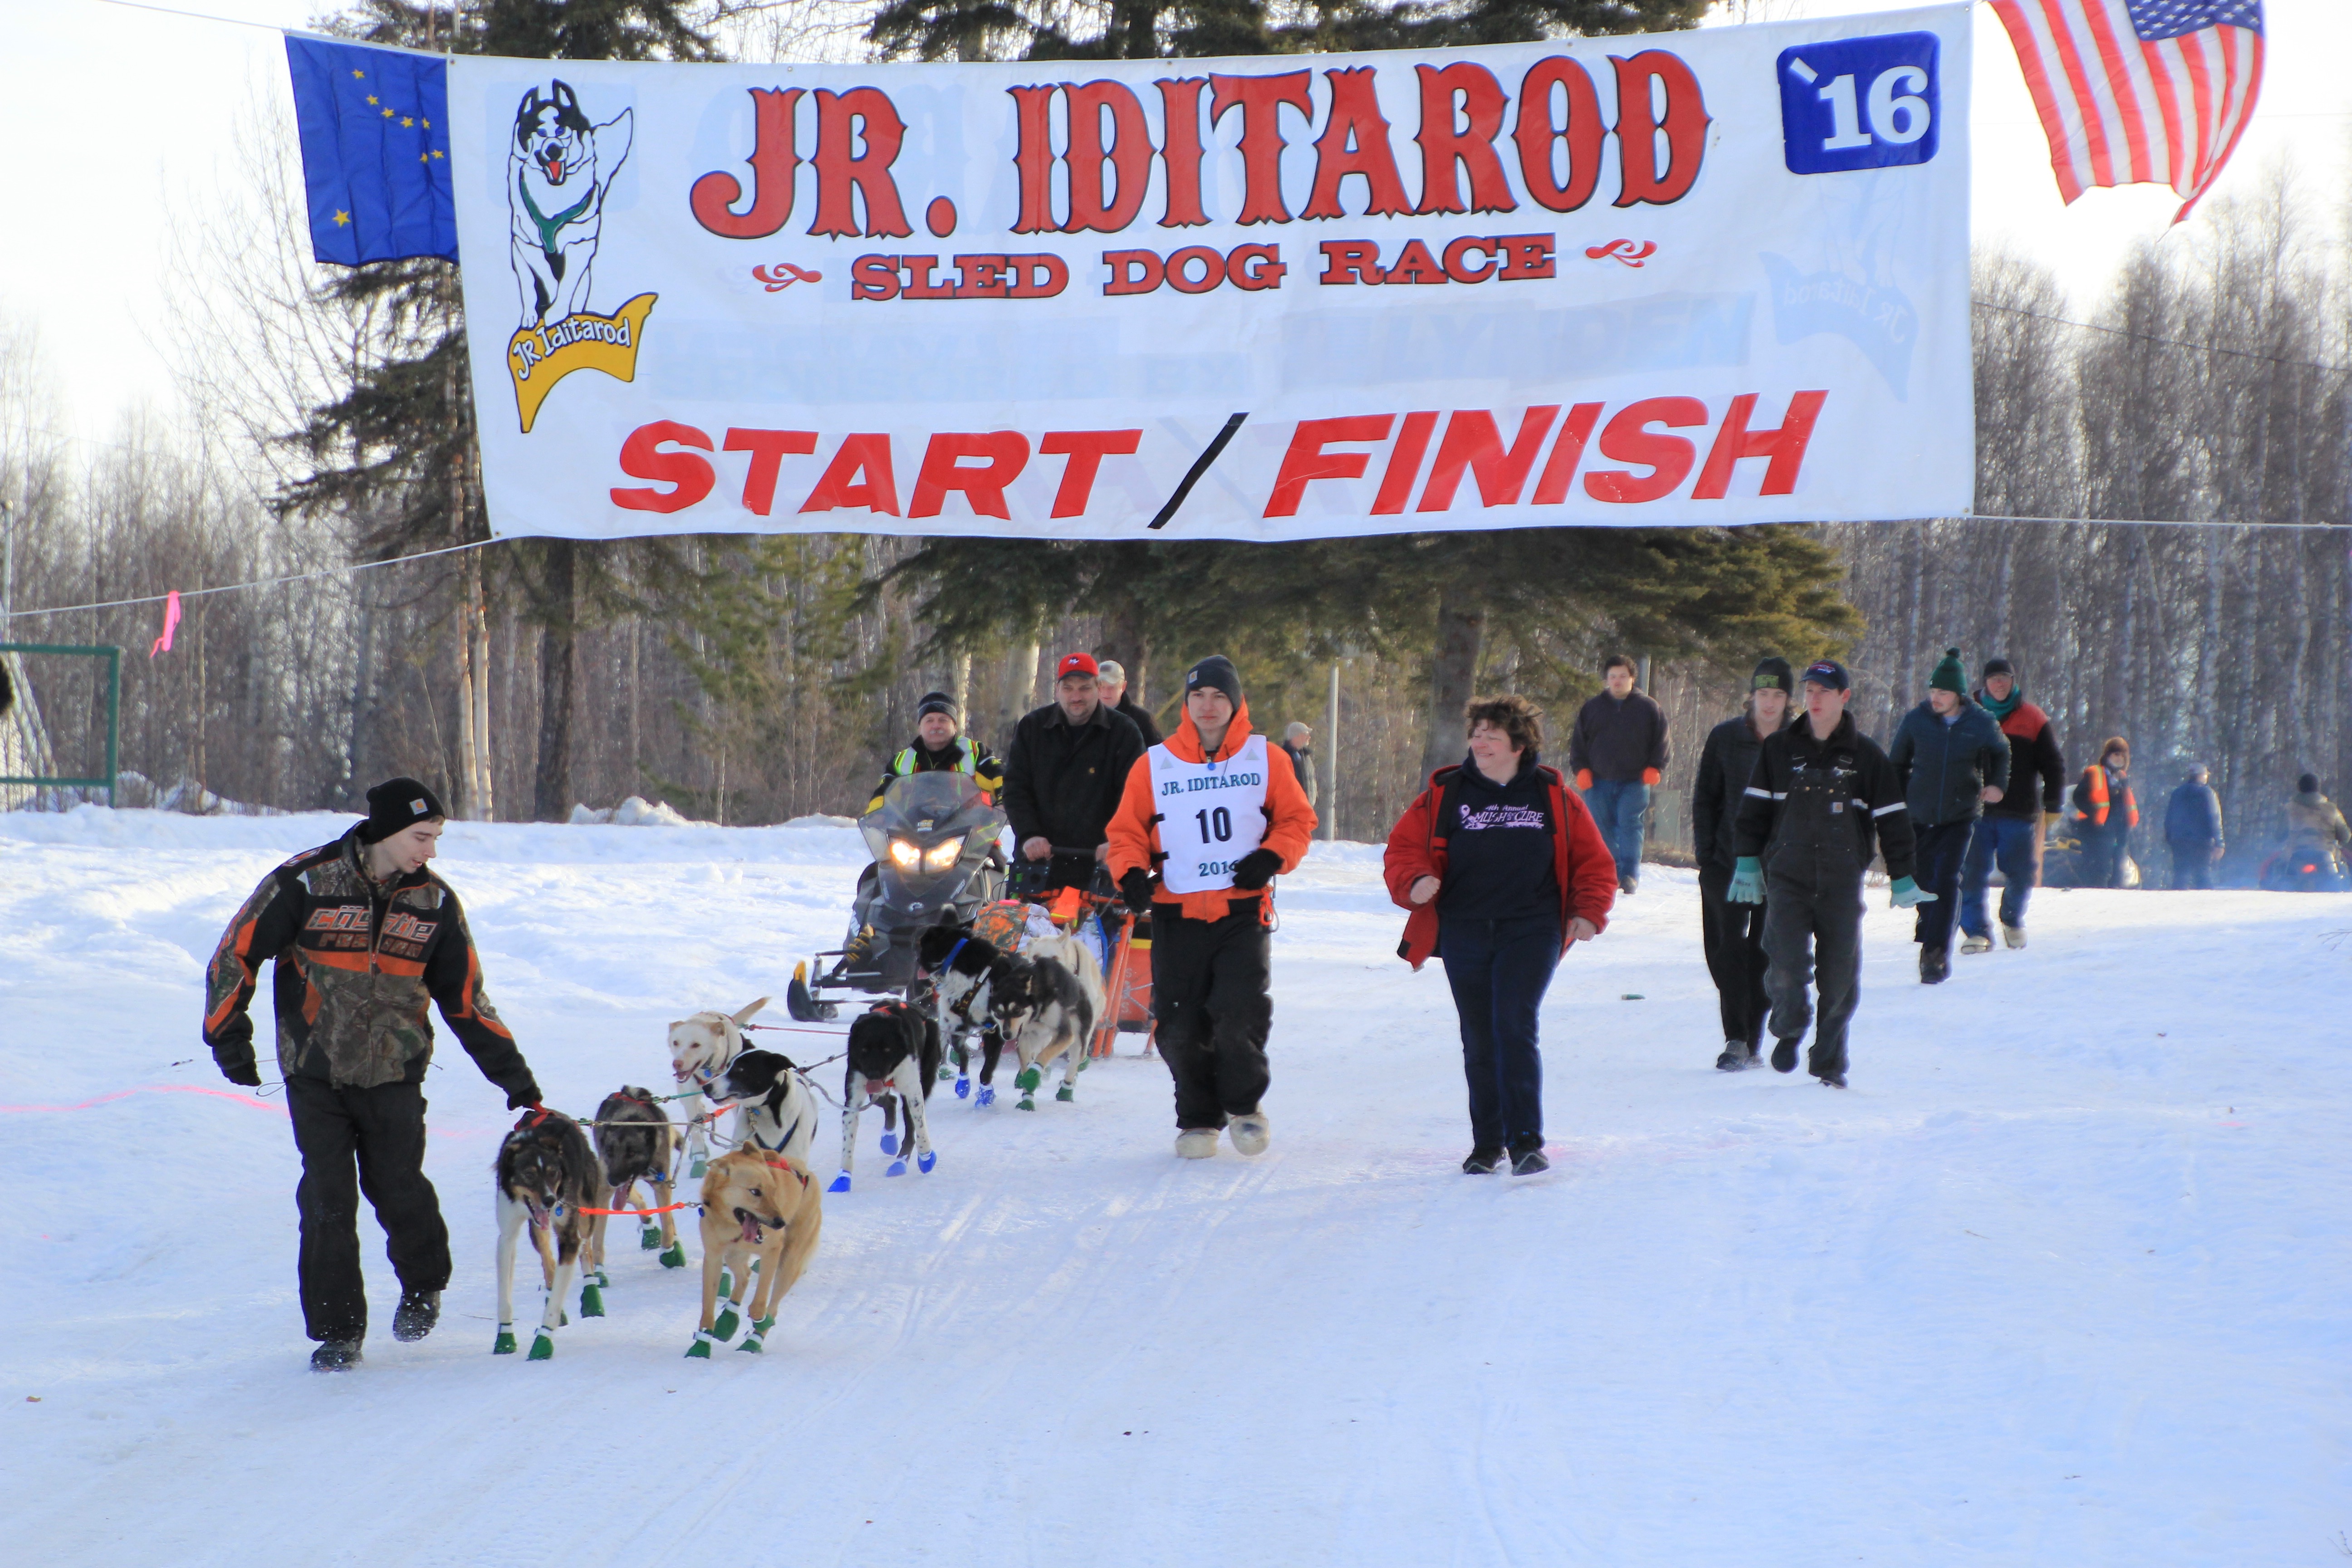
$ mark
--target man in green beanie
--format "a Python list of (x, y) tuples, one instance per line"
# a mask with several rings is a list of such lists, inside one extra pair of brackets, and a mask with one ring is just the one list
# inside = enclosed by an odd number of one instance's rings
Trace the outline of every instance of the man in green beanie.
[(2010, 769), (2010, 745), (1998, 722), (1969, 697), (1958, 649), (1953, 648), (1934, 667), (1927, 700), (1907, 713), (1898, 726), (1888, 756), (1903, 785), (1915, 837), (1916, 879), (1935, 899), (1917, 908), (1915, 941), (1920, 945), (1920, 983), (1933, 985), (1948, 978), (1961, 874), (1973, 832), (1986, 805), (2001, 801)]

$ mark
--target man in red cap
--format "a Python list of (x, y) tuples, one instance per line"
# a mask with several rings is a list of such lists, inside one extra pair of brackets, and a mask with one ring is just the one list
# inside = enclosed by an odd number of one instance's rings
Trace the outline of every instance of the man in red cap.
[(1016, 867), (1026, 870), (1021, 880), (1033, 893), (1054, 888), (1089, 885), (1107, 853), (1107, 831), (1131, 769), (1144, 752), (1143, 738), (1133, 722), (1100, 701), (1096, 658), (1085, 652), (1072, 652), (1056, 664), (1055, 701), (1024, 716), (1004, 755), (1003, 803), (1014, 833)]

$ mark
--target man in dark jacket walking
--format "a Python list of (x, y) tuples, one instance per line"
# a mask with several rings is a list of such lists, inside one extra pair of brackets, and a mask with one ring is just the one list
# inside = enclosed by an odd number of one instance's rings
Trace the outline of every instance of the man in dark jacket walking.
[(1666, 720), (1659, 704), (1635, 687), (1636, 668), (1631, 657), (1616, 653), (1603, 666), (1605, 689), (1581, 707), (1570, 734), (1570, 767), (1615, 858), (1621, 892), (1631, 894), (1637, 889), (1650, 790), (1659, 783), (1668, 758)]
[(2012, 664), (2004, 658), (1988, 660), (1976, 700), (1999, 724), (2010, 745), (2010, 771), (2000, 799), (1987, 804), (1964, 860), (1959, 919), (1963, 954), (1988, 952), (1991, 945), (1988, 908), (1990, 878), (1996, 863), (2005, 880), (1998, 914), (2004, 946), (2013, 950), (2025, 947), (2024, 916), (2031, 893), (2040, 881), (2046, 816), (2053, 816), (2062, 808), (2066, 783), (2065, 765), (2048, 714), (2025, 698)]
[(1919, 968), (1921, 984), (1935, 984), (1948, 977), (1951, 937), (1958, 900), (1960, 875), (1975, 826), (1986, 804), (2002, 801), (2011, 762), (2010, 745), (1995, 721), (1969, 699), (1958, 648), (1953, 648), (1934, 667), (1928, 699), (1900, 721), (1889, 759), (1905, 785), (1919, 880), (1934, 898), (1918, 909), (1914, 940), (1920, 945)]
[(299, 1286), (316, 1370), (342, 1370), (359, 1363), (367, 1315), (356, 1221), (362, 1191), (373, 1205), (404, 1292), (393, 1322), (396, 1339), (419, 1341), (433, 1328), (451, 1267), (446, 1227), (422, 1165), (425, 1143), (424, 1079), (433, 1050), (430, 1001), (511, 1110), (538, 1106), (541, 1095), (521, 1053), (485, 993), (478, 959), (455, 892), (427, 868), (445, 818), (435, 793), (414, 779), (395, 778), (368, 791), (369, 816), (333, 843), (296, 855), (268, 876), (234, 918), (208, 965), (204, 1040), (231, 1083), (258, 1085), (248, 1009), (263, 963), (274, 959), (277, 1058), (303, 1169), (297, 1194), (300, 1224)]
[[(1884, 854), (1895, 908), (1914, 908), (1935, 898), (1912, 880), (1912, 837), (1899, 779), (1885, 753), (1856, 727), (1845, 710), (1851, 695), (1851, 677), (1836, 661), (1820, 660), (1802, 676), (1805, 718), (1764, 741), (1736, 824), (1736, 869), (1728, 895), (1733, 901), (1768, 906), (1764, 939), (1775, 1070), (1793, 1071), (1798, 1044), (1811, 1022), (1816, 1028), (1808, 1069), (1829, 1087), (1845, 1088), (1848, 1028), (1858, 1001), (1859, 936), (1864, 877), (1874, 849)], [(1808, 997), (1809, 981), (1820, 995), (1817, 1021)]]
[(1724, 1046), (1716, 1066), (1724, 1071), (1760, 1065), (1759, 1048), (1768, 1009), (1762, 942), (1765, 911), (1761, 906), (1731, 902), (1727, 895), (1735, 868), (1735, 822), (1764, 741), (1788, 725), (1794, 681), (1790, 662), (1776, 656), (1762, 659), (1752, 673), (1750, 693), (1742, 713), (1714, 727), (1707, 736), (1698, 766), (1693, 799), (1694, 847), (1698, 864), (1706, 960), (1718, 994)]
[(1163, 737), (1150, 713), (1132, 700), (1129, 694), (1129, 680), (1124, 666), (1115, 659), (1103, 659), (1098, 662), (1097, 687), (1100, 700), (1104, 706), (1126, 717), (1136, 725), (1146, 748), (1161, 743)]
[[(1026, 879), (1033, 891), (1092, 883), (1108, 853), (1107, 828), (1118, 805), (1128, 775), (1146, 749), (1134, 723), (1101, 703), (1093, 656), (1080, 652), (1064, 656), (1056, 668), (1055, 701), (1022, 718), (1004, 756), (1004, 784), (1002, 800), (1016, 840), (1016, 862), (1031, 868)], [(1055, 855), (1056, 847), (1073, 853)]]
[(2170, 887), (2174, 889), (2210, 889), (2212, 868), (2224, 853), (2224, 832), (2221, 808), (2203, 764), (2190, 766), (2182, 784), (2172, 792), (2168, 803), (2163, 829), (2172, 862)]

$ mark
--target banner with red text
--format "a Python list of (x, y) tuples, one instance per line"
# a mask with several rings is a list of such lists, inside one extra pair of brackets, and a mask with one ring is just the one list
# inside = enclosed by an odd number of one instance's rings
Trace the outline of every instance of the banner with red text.
[(487, 498), (496, 533), (594, 538), (733, 531), (973, 532), (1049, 538), (1286, 538), (1496, 526), (1710, 524), (1948, 516), (1969, 510), (1974, 454), (1969, 331), (1969, 7), (1952, 5), (1875, 16), (1432, 52), (1013, 64), (706, 66), (459, 58), (449, 63), (452, 170)]

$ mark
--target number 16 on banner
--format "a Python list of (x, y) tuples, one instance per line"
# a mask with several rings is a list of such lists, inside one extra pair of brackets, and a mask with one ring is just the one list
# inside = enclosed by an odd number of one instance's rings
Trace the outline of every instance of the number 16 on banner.
[(1939, 114), (1938, 40), (1932, 33), (1906, 33), (1799, 46), (1783, 50), (1778, 58), (1786, 165), (1792, 174), (1811, 174), (1925, 163), (1937, 155)]

